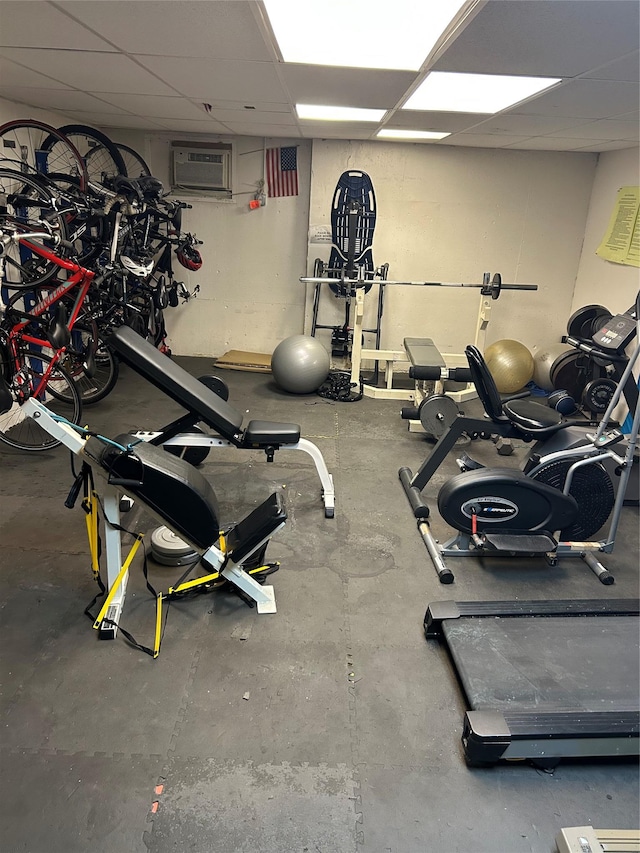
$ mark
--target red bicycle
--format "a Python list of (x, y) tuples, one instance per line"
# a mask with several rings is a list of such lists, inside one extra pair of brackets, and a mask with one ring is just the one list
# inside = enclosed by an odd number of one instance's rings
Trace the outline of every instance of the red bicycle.
[(67, 273), (66, 281), (48, 281), (36, 288), (18, 290), (9, 300), (0, 326), (0, 369), (13, 401), (10, 409), (0, 416), (0, 441), (19, 449), (31, 451), (47, 450), (59, 444), (34, 421), (24, 416), (20, 406), (30, 397), (36, 397), (56, 414), (76, 424), (80, 422), (83, 402), (91, 403), (103, 398), (115, 385), (118, 374), (118, 361), (99, 336), (97, 326), (90, 313), (83, 311), (90, 288), (98, 286), (103, 277), (71, 260), (60, 257), (37, 240), (73, 249), (60, 239), (46, 221), (40, 221), (41, 231), (27, 231), (22, 223), (5, 221), (0, 227), (0, 274), (4, 274), (4, 256), (11, 245), (19, 245), (22, 251), (34, 253)]

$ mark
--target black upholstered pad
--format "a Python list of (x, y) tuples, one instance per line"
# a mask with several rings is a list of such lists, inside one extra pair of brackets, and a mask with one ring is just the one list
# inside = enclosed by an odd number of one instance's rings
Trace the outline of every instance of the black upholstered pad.
[(261, 448), (296, 444), (300, 439), (300, 426), (296, 424), (254, 420), (250, 421), (245, 431), (242, 430), (242, 414), (238, 412), (220, 396), (138, 335), (130, 327), (124, 326), (114, 330), (109, 339), (109, 344), (124, 362), (190, 412), (194, 414), (217, 433), (237, 446), (248, 448)]
[(165, 393), (181, 406), (198, 415), (201, 420), (225, 438), (237, 440), (242, 424), (242, 415), (215, 393), (127, 326), (123, 326), (113, 331), (109, 338), (109, 344), (125, 363)]
[(538, 433), (544, 432), (548, 430), (555, 431), (564, 421), (560, 413), (534, 400), (528, 399), (519, 399), (503, 403), (503, 410), (511, 422), (523, 429)]
[(232, 562), (237, 565), (243, 563), (259, 546), (264, 540), (272, 535), (288, 518), (281, 493), (274, 493), (233, 528), (226, 536), (227, 552)]
[[(219, 532), (219, 512), (216, 496), (210, 483), (197, 469), (182, 459), (146, 442), (136, 443), (130, 453), (122, 451), (95, 438), (89, 438), (84, 449), (84, 455), (90, 462), (99, 464), (109, 475), (109, 482), (117, 486), (149, 508), (180, 536), (197, 548), (206, 549), (217, 542)], [(116, 437), (116, 442), (125, 446), (133, 440), (131, 434)]]
[(292, 423), (284, 423), (256, 420), (251, 420), (247, 425), (244, 438), (243, 446), (247, 447), (252, 446), (262, 447), (269, 445), (296, 444), (300, 439), (300, 426)]

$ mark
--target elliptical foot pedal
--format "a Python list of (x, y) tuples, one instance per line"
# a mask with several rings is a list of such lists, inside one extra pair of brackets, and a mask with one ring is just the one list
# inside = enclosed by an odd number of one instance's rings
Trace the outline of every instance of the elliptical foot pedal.
[(465, 452), (461, 456), (456, 459), (456, 463), (462, 472), (481, 469), (485, 467), (483, 464), (474, 459)]
[(551, 535), (542, 533), (536, 534), (494, 534), (490, 533), (481, 535), (484, 549), (505, 552), (510, 552), (520, 554), (530, 554), (534, 555), (544, 554), (556, 551), (557, 543)]

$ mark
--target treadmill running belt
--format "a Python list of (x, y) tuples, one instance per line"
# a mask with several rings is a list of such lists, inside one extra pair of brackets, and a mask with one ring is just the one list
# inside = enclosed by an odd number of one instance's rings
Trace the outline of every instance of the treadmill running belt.
[(602, 618), (550, 617), (541, 618), (482, 618), (466, 617), (443, 622), (443, 631), (470, 706), (473, 710), (494, 709), (507, 713), (521, 711), (540, 713), (563, 711), (638, 711), (640, 695), (640, 637), (637, 620), (618, 616)]

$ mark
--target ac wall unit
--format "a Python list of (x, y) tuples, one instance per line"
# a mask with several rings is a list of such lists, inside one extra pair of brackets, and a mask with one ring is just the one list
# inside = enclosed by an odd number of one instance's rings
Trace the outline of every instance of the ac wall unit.
[(231, 193), (231, 150), (225, 149), (207, 149), (200, 147), (173, 147), (172, 152), (173, 178), (172, 182), (175, 187), (198, 190), (205, 190)]

